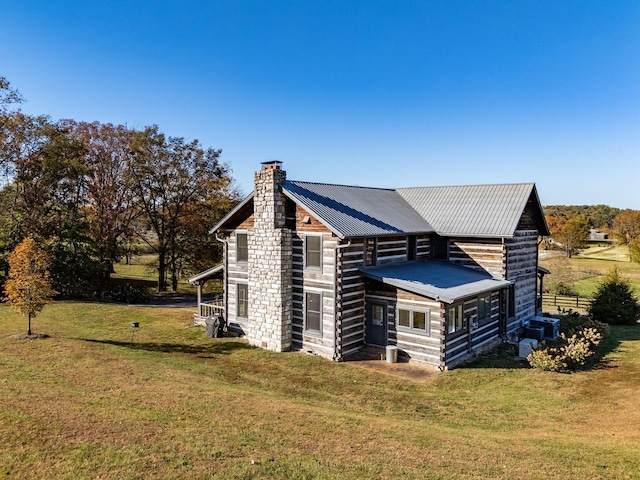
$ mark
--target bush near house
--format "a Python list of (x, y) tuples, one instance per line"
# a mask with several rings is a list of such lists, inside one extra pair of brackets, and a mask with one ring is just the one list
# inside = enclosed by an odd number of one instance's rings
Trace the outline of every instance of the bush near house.
[(546, 371), (563, 372), (571, 372), (582, 368), (587, 364), (587, 359), (595, 354), (598, 346), (609, 332), (609, 325), (575, 313), (566, 316), (562, 321), (567, 332), (562, 332), (560, 338), (552, 342), (542, 342), (539, 348), (534, 351), (526, 358), (532, 367)]

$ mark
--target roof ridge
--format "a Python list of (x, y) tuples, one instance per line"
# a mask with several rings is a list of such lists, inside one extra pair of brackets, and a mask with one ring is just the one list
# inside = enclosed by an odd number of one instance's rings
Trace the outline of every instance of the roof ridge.
[(288, 180), (286, 181), (295, 184), (307, 184), (314, 185), (331, 186), (342, 187), (355, 188), (375, 190), (396, 191), (398, 190), (394, 188), (373, 187), (369, 186), (352, 185), (340, 184), (321, 182), (313, 182), (301, 180)]
[(420, 186), (403, 187), (399, 187), (393, 189), (395, 190), (423, 189), (426, 188), (450, 188), (473, 187), (486, 187), (503, 186), (526, 185), (535, 185), (535, 182), (509, 182), (505, 183), (497, 183), (475, 184), (442, 185)]

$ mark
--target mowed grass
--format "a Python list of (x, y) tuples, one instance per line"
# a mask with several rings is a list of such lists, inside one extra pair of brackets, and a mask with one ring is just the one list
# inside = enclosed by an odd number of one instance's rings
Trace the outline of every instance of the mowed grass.
[[(591, 478), (640, 478), (640, 327), (614, 328), (601, 362), (593, 370), (569, 375), (535, 372), (503, 350), (464, 368), (438, 374), (421, 384), (349, 363), (337, 363), (295, 352), (280, 354), (249, 347), (243, 339), (211, 339), (204, 336), (202, 328), (190, 327), (192, 310), (93, 303), (59, 302), (49, 306), (33, 321), (34, 332), (50, 334), (50, 339), (18, 340), (11, 335), (25, 331), (27, 322), (0, 304), (0, 475), (9, 478), (211, 478), (218, 479), (281, 478), (299, 479), (444, 478)], [(133, 320), (141, 324), (132, 341), (129, 325)]]
[[(141, 292), (151, 294), (157, 292), (157, 256), (148, 254), (147, 255), (133, 256), (128, 264), (122, 261), (114, 265), (114, 272), (111, 277), (113, 286), (127, 284), (136, 286)], [(197, 290), (196, 287), (188, 282), (188, 277), (180, 277), (178, 284), (178, 293), (188, 295), (195, 295)], [(203, 294), (222, 293), (222, 282), (219, 280), (210, 280), (204, 285)]]
[(612, 244), (607, 246), (592, 246), (584, 250), (581, 254), (574, 256), (570, 259), (566, 258), (563, 252), (558, 251), (541, 253), (540, 265), (550, 270), (552, 274), (545, 277), (545, 286), (549, 287), (558, 282), (563, 282), (572, 285), (579, 296), (589, 298), (594, 295), (604, 275), (614, 267), (618, 268), (623, 277), (628, 280), (636, 296), (640, 297), (640, 264), (629, 261), (628, 247)]

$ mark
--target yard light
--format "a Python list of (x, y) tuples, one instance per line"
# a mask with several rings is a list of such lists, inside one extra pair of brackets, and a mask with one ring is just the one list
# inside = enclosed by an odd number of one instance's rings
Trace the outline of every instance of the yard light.
[(133, 322), (130, 324), (131, 332), (131, 338), (130, 343), (132, 343), (134, 338), (135, 331), (139, 328), (139, 322)]

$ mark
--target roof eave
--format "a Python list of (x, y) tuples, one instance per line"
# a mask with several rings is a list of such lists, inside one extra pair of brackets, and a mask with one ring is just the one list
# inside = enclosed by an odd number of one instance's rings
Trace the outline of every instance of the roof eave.
[(213, 227), (210, 229), (209, 234), (213, 234), (221, 228), (227, 222), (239, 211), (249, 203), (253, 198), (253, 193), (250, 194), (238, 204)]
[(222, 263), (217, 265), (197, 274), (193, 276), (186, 281), (193, 284), (197, 283), (202, 280), (205, 280), (212, 277), (223, 270), (224, 266)]
[(348, 237), (344, 233), (339, 231), (334, 227), (326, 221), (311, 208), (307, 205), (300, 201), (285, 188), (283, 188), (282, 191), (286, 197), (293, 201), (297, 205), (302, 207), (311, 214), (321, 223), (335, 235), (341, 240), (343, 240)]

